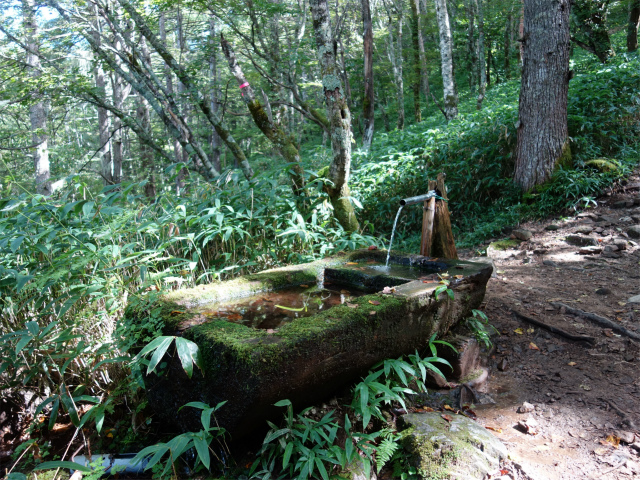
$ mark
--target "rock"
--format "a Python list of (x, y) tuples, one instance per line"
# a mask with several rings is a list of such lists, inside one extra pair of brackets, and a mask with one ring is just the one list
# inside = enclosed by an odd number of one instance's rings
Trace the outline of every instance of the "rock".
[(579, 254), (585, 255), (596, 254), (597, 254), (602, 252), (602, 248), (598, 246), (592, 246), (588, 247), (584, 247), (579, 249)]
[(523, 405), (519, 406), (517, 410), (517, 413), (529, 413), (534, 411), (536, 407), (532, 404), (524, 401)]
[(545, 230), (550, 231), (557, 231), (560, 227), (558, 225), (552, 224), (550, 224), (545, 227)]
[(636, 205), (640, 205), (640, 196), (638, 197), (633, 198), (633, 204)]
[(370, 468), (370, 476), (367, 476), (364, 467), (362, 460), (358, 459), (352, 464), (348, 465), (346, 469), (351, 480), (377, 480), (377, 476), (375, 472), (375, 468)]
[(509, 365), (508, 360), (506, 357), (504, 357), (498, 362), (497, 369), (501, 371), (505, 371), (509, 369)]
[(620, 254), (612, 251), (603, 251), (601, 255), (606, 258), (610, 258), (615, 259), (619, 258), (622, 256)]
[(627, 300), (628, 303), (640, 303), (640, 295), (637, 295), (632, 297)]
[(604, 230), (602, 227), (596, 227), (593, 231), (596, 233), (601, 234), (605, 231)]
[(593, 227), (585, 225), (581, 226), (579, 226), (574, 229), (574, 233), (579, 234), (587, 235), (591, 233), (593, 231)]
[(547, 266), (554, 267), (558, 267), (558, 264), (555, 262), (551, 260), (543, 260), (542, 264)]
[(608, 223), (614, 223), (618, 220), (617, 219), (615, 216), (607, 215), (602, 215), (599, 217), (599, 221), (605, 222)]
[(615, 245), (607, 245), (604, 247), (604, 251), (607, 252), (616, 252), (620, 249)]
[(636, 225), (629, 227), (626, 231), (627, 235), (632, 238), (636, 238), (636, 239), (640, 238), (640, 225)]
[(512, 233), (515, 237), (516, 238), (525, 241), (527, 241), (531, 239), (533, 235), (531, 231), (524, 229), (514, 229)]
[(400, 429), (408, 431), (403, 441), (405, 449), (413, 456), (420, 478), (452, 478), (468, 480), (481, 480), (497, 468), (508, 456), (507, 448), (484, 427), (464, 416), (452, 414), (442, 415), (438, 412), (420, 414), (414, 413), (401, 416), (398, 421)]
[[(565, 239), (566, 243), (572, 245), (581, 247), (590, 246), (597, 246), (598, 242), (596, 238), (582, 236), (578, 235), (568, 235)], [(640, 238), (640, 231), (639, 236)]]
[(617, 237), (613, 239), (613, 244), (620, 250), (626, 250), (627, 248), (627, 243), (628, 243), (627, 239), (621, 237)]
[(600, 288), (596, 290), (595, 293), (599, 295), (606, 295), (611, 294), (611, 290), (607, 288)]
[(621, 442), (628, 444), (634, 443), (635, 439), (635, 434), (632, 432), (627, 431), (623, 431), (617, 430), (619, 431), (615, 431), (615, 435), (619, 438), (620, 438)]
[(622, 223), (632, 223), (633, 221), (633, 219), (629, 216), (624, 216), (626, 217), (621, 217), (619, 221)]

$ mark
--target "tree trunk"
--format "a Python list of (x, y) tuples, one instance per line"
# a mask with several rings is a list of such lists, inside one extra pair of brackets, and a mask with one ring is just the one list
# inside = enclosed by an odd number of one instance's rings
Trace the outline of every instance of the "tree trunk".
[[(176, 45), (178, 52), (178, 60), (180, 64), (183, 64), (186, 53), (186, 47), (184, 39), (183, 24), (183, 17), (181, 8), (178, 5), (176, 20)], [(186, 89), (184, 84), (178, 80), (177, 89), (178, 97), (185, 122), (189, 122), (189, 116), (190, 106), (185, 97)], [(186, 179), (188, 176), (188, 169), (184, 167), (180, 169), (176, 178), (176, 192), (179, 197), (186, 189)], [(182, 151), (182, 157), (179, 161), (187, 165), (189, 159), (188, 152)]]
[(511, 37), (512, 37), (512, 21), (513, 21), (511, 12), (508, 13), (505, 27), (504, 46), (504, 63), (505, 79), (508, 80), (511, 78), (510, 69)]
[(567, 102), (569, 71), (570, 33), (570, 0), (525, 0), (524, 15), (523, 60), (523, 69), (519, 105), (519, 119), (517, 127), (517, 158), (514, 178), (516, 183), (526, 191), (548, 180), (559, 163), (570, 162), (571, 157), (568, 134), (567, 117)]
[(364, 87), (363, 110), (364, 127), (363, 142), (363, 148), (367, 153), (371, 146), (374, 131), (375, 101), (373, 75), (373, 35), (369, 0), (362, 0), (363, 39), (364, 59)]
[(424, 43), (424, 38), (422, 30), (422, 15), (426, 13), (426, 9), (423, 10), (420, 5), (420, 0), (412, 0), (416, 3), (416, 7), (418, 14), (417, 21), (419, 56), (421, 71), (422, 73), (420, 83), (422, 92), (425, 97), (425, 101), (428, 105), (430, 94), (430, 87), (429, 82), (425, 48)]
[[(219, 101), (217, 64), (216, 33), (216, 28), (215, 17), (211, 16), (209, 21), (210, 35), (209, 41), (211, 50), (209, 61), (211, 89), (211, 109), (214, 115), (218, 116)], [(222, 171), (220, 159), (220, 137), (216, 130), (212, 128), (210, 136), (211, 161), (216, 169), (221, 172)]]
[(293, 167), (291, 177), (295, 194), (300, 194), (304, 186), (304, 177), (302, 168), (300, 165), (300, 157), (298, 149), (292, 136), (283, 130), (280, 125), (273, 122), (268, 113), (263, 106), (256, 98), (253, 89), (247, 80), (237, 60), (234, 52), (229, 42), (221, 35), (221, 41), (222, 49), (228, 62), (231, 73), (237, 81), (241, 92), (242, 97), (248, 108), (256, 125), (268, 139), (272, 142), (274, 146), (286, 161), (292, 163)]
[(444, 110), (447, 121), (455, 118), (458, 114), (458, 97), (454, 74), (453, 55), (453, 38), (452, 38), (446, 0), (435, 0), (436, 14), (439, 32), (443, 85), (444, 105)]
[(473, 0), (476, 1), (478, 17), (478, 58), (483, 59), (480, 63), (479, 76), (479, 88), (477, 100), (477, 110), (480, 110), (486, 93), (487, 83), (484, 59), (485, 42), (484, 31), (483, 2), (483, 0)]
[[(172, 71), (169, 65), (165, 61), (164, 66), (164, 71), (166, 86), (166, 88), (168, 95), (175, 99), (175, 94)], [(159, 30), (160, 40), (168, 49), (166, 34), (166, 17), (164, 12), (160, 12), (159, 17)], [(183, 161), (183, 150), (180, 141), (174, 138), (173, 143), (173, 147), (175, 163), (179, 163)]]
[[(154, 158), (153, 150), (145, 143), (140, 140), (140, 153), (142, 170), (146, 176), (146, 183), (144, 187), (144, 194), (149, 200), (153, 201), (156, 196), (156, 188)], [(137, 110), (137, 118), (147, 136), (152, 137), (151, 116), (149, 103), (141, 95), (137, 95), (137, 101), (138, 105)], [(151, 57), (143, 36), (140, 40), (141, 51), (147, 64), (151, 64)]]
[[(111, 184), (111, 173), (112, 167), (110, 130), (109, 113), (107, 109), (99, 106), (97, 107), (98, 127), (100, 156), (101, 160), (101, 170), (104, 183), (108, 185)], [(94, 75), (97, 93), (103, 98), (106, 98), (106, 85), (104, 71), (100, 62), (96, 54), (94, 70)], [(93, 37), (97, 45), (101, 45), (101, 27), (96, 7)]]
[(43, 94), (37, 85), (38, 80), (42, 73), (39, 55), (40, 46), (37, 37), (38, 33), (35, 15), (35, 0), (22, 0), (24, 27), (27, 47), (26, 62), (29, 74), (35, 85), (34, 90), (30, 91), (33, 102), (29, 108), (29, 112), (32, 141), (34, 146), (33, 159), (35, 175), (36, 192), (41, 195), (49, 196), (52, 192), (52, 187), (50, 179), (50, 165), (49, 161), (46, 105)]
[(403, 72), (403, 58), (402, 45), (403, 23), (403, 13), (401, 8), (398, 8), (396, 25), (397, 29), (394, 38), (392, 14), (389, 10), (388, 37), (388, 56), (392, 67), (394, 82), (396, 89), (397, 108), (398, 112), (397, 127), (401, 131), (404, 127), (405, 120), (404, 97)]
[[(490, 39), (489, 39), (487, 51), (486, 62), (486, 75), (484, 75), (484, 78), (486, 82), (486, 87), (490, 87), (491, 85), (491, 69), (493, 61), (492, 52), (492, 44)], [(481, 70), (482, 68), (485, 65), (481, 65)]]
[(467, 59), (469, 79), (469, 87), (472, 94), (475, 93), (475, 89), (479, 76), (477, 68), (478, 59), (477, 50), (477, 44), (475, 36), (475, 21), (477, 6), (477, 0), (467, 0), (466, 6), (468, 26), (467, 29)]
[(415, 122), (418, 123), (422, 121), (421, 113), (420, 96), (422, 72), (420, 57), (419, 40), (420, 29), (419, 24), (419, 9), (418, 0), (411, 0), (412, 22), (412, 41), (414, 53), (414, 68), (415, 76), (413, 84), (414, 110)]
[(628, 52), (632, 52), (638, 49), (638, 29), (640, 18), (640, 0), (629, 0), (629, 16), (627, 34), (627, 48)]
[(326, 187), (334, 209), (334, 215), (346, 232), (355, 232), (359, 231), (359, 225), (351, 199), (348, 184), (350, 174), (351, 152), (351, 116), (340, 80), (335, 51), (328, 4), (326, 0), (310, 0), (316, 43), (324, 94), (327, 106), (327, 114), (331, 127), (331, 138), (333, 155), (327, 176), (332, 183)]

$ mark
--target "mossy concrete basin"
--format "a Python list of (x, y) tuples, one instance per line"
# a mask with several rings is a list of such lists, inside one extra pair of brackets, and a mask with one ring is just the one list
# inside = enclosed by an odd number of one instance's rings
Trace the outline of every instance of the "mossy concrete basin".
[[(203, 356), (204, 372), (195, 371), (192, 380), (187, 377), (175, 355), (165, 357), (166, 367), (159, 374), (145, 377), (149, 403), (163, 420), (190, 430), (200, 430), (200, 412), (190, 408), (177, 410), (190, 401), (201, 401), (213, 406), (224, 400), (228, 401), (216, 414), (217, 421), (236, 438), (264, 425), (264, 419), (280, 415), (272, 404), (288, 397), (298, 408), (318, 401), (362, 375), (376, 362), (421, 350), (434, 332), (442, 335), (482, 303), (491, 270), (489, 265), (458, 261), (447, 261), (412, 255), (394, 255), (391, 260), (395, 265), (412, 265), (409, 269), (388, 272), (375, 264), (384, 263), (386, 252), (366, 250), (343, 254), (306, 264), (270, 270), (228, 281), (167, 293), (151, 308), (160, 315), (165, 335), (180, 334), (198, 344)], [(351, 298), (346, 302), (305, 318), (298, 318), (274, 329), (259, 329), (217, 318), (212, 319), (203, 312), (208, 304), (301, 285), (312, 287), (324, 283), (338, 284), (342, 288), (360, 287), (375, 292)], [(437, 272), (447, 278), (454, 293), (453, 301), (443, 292), (436, 301), (434, 290), (439, 286)], [(150, 314), (142, 309), (128, 308), (125, 321), (136, 324)]]

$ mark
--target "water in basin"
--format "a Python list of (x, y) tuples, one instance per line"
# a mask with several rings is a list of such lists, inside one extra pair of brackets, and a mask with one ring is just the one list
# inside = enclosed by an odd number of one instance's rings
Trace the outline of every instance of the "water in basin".
[[(315, 286), (307, 286), (303, 285), (231, 300), (217, 303), (205, 304), (198, 307), (192, 311), (200, 314), (204, 321), (216, 319), (239, 323), (252, 328), (265, 329), (276, 329), (286, 323), (296, 319), (315, 315), (334, 306), (348, 303), (354, 298), (364, 295), (369, 292), (349, 287), (345, 288), (336, 285), (329, 288), (319, 289)], [(183, 324), (182, 328), (195, 325), (190, 321), (188, 326)]]

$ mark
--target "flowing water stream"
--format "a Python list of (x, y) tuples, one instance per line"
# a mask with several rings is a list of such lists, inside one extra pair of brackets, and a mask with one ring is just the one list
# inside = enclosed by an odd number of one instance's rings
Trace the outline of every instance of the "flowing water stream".
[(401, 205), (398, 210), (394, 222), (392, 230), (392, 233), (388, 250), (385, 266), (388, 267), (389, 263), (391, 250), (394, 237), (397, 224), (400, 215), (403, 208), (403, 205)]

